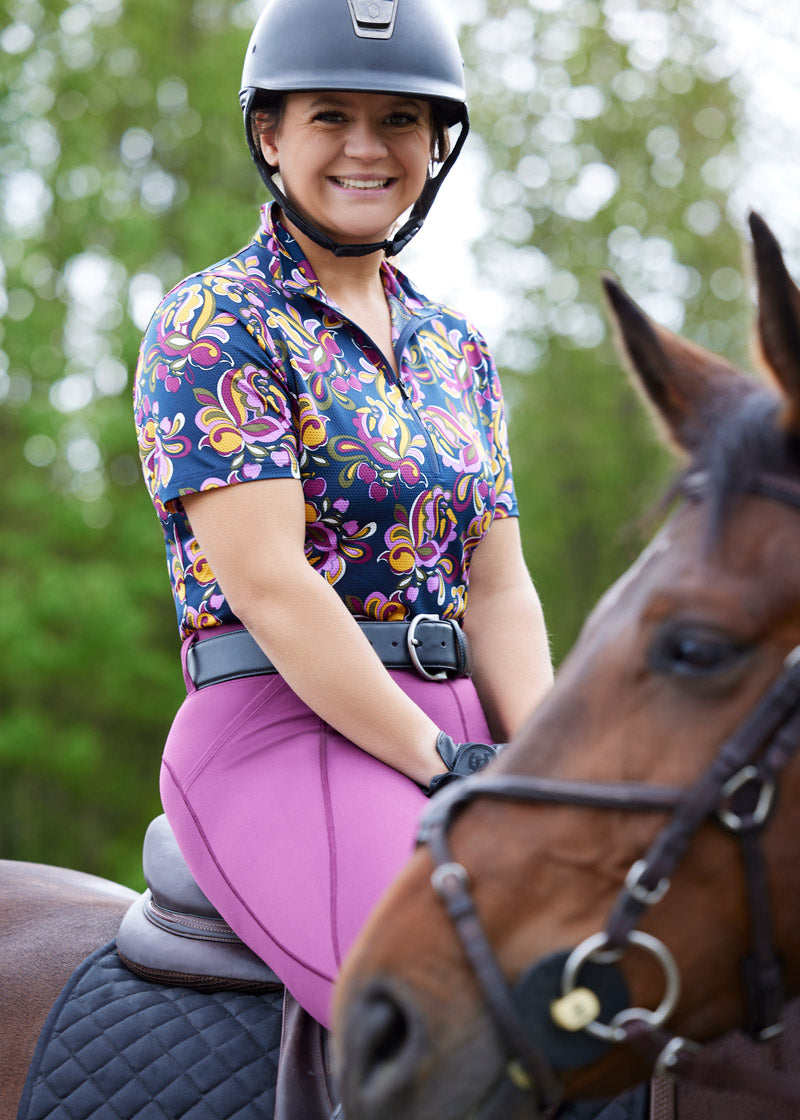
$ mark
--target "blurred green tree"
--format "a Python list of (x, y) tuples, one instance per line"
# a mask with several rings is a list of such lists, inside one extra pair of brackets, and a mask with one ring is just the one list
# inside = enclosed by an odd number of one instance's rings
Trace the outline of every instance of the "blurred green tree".
[(623, 373), (606, 326), (599, 276), (609, 269), (658, 321), (734, 358), (745, 361), (749, 316), (742, 305), (741, 230), (726, 215), (726, 194), (739, 166), (735, 142), (740, 106), (725, 77), (716, 45), (698, 30), (697, 12), (689, 3), (569, 0), (489, 1), (487, 15), (469, 25), (461, 36), (470, 63), (473, 118), (485, 148), (485, 203), (490, 216), (488, 230), (476, 246), (483, 277), (506, 301), (503, 336), (496, 355), (511, 408), (511, 435), (527, 559), (543, 600), (557, 661), (568, 651), (592, 603), (629, 563), (653, 527), (641, 528), (640, 516), (661, 490), (671, 464)]
[[(138, 885), (142, 828), (158, 809), (157, 772), (164, 737), (182, 690), (160, 531), (140, 479), (130, 408), (130, 384), (140, 335), (160, 294), (183, 275), (224, 255), (250, 237), (262, 191), (245, 149), (237, 98), (242, 55), (260, 0), (138, 0), (0, 0), (0, 464), (5, 480), (2, 508), (0, 641), (5, 654), (0, 687), (0, 856), (76, 866)], [(482, 272), (508, 307), (498, 356), (511, 405), (513, 442), (527, 550), (560, 658), (597, 593), (623, 568), (639, 541), (620, 528), (650, 500), (665, 467), (610, 348), (601, 316), (597, 273), (609, 265), (660, 319), (736, 356), (741, 348), (739, 241), (725, 215), (724, 194), (736, 173), (736, 101), (714, 68), (713, 45), (697, 33), (689, 0), (648, 0), (647, 8), (606, 0), (447, 0), (462, 26), (476, 134), (483, 136), (483, 195), (492, 221), (477, 250)]]
[(182, 690), (176, 624), (170, 606), (161, 535), (141, 480), (131, 414), (130, 383), (141, 332), (158, 297), (181, 276), (246, 241), (256, 224), (257, 180), (246, 153), (237, 96), (243, 51), (258, 5), (180, 0), (167, 5), (151, 0), (124, 6), (117, 0), (56, 1), (6, 0), (0, 17), (3, 83), (0, 93), (0, 308), (0, 462), (4, 477), (0, 570), (5, 606), (0, 616), (0, 642), (6, 654), (0, 689), (0, 852), (4, 857), (63, 863), (139, 884), (139, 851), (145, 823), (159, 810), (157, 783), (161, 747)]

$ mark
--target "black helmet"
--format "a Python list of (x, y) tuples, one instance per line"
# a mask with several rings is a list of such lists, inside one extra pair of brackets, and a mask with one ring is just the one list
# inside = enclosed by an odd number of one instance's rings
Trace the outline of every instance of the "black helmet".
[[(441, 184), (463, 147), (469, 128), (462, 61), (455, 33), (435, 0), (269, 0), (254, 28), (245, 59), (240, 96), (249, 148), (264, 182), (293, 222), (318, 244), (340, 256), (364, 255), (383, 249), (391, 255), (400, 251), (421, 227)], [(461, 129), (453, 147), (435, 176), (429, 177), (405, 224), (391, 240), (365, 245), (344, 245), (334, 242), (294, 209), (273, 180), (277, 170), (267, 164), (251, 129), (250, 114), (263, 95), (311, 90), (333, 90), (400, 94), (431, 100), (438, 106), (448, 127), (460, 123)]]

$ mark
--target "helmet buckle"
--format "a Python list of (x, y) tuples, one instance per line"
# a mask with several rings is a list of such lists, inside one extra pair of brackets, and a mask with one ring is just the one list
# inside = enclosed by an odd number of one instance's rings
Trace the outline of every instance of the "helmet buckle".
[(355, 33), (361, 38), (370, 38), (377, 39), (390, 38), (393, 32), (398, 4), (397, 0), (348, 0), (349, 7)]

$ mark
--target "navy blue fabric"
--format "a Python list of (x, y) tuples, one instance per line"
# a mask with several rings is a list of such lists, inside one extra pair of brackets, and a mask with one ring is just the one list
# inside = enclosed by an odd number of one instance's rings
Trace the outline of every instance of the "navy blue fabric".
[(555, 1120), (646, 1120), (649, 1115), (649, 1090), (646, 1084), (630, 1090), (610, 1100), (580, 1101), (567, 1102), (557, 1111)]
[(17, 1120), (207, 1120), (269, 1120), (273, 1116), (282, 1020), (283, 989), (261, 994), (195, 992), (185, 988), (161, 986), (139, 979), (121, 964), (112, 941), (95, 952), (73, 974), (50, 1013), (37, 1046), (20, 1105)]

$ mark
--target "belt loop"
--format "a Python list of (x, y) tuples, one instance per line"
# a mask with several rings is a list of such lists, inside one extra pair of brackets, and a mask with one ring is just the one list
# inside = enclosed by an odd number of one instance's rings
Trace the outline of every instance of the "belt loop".
[(458, 675), (469, 678), (472, 676), (472, 666), (469, 642), (467, 636), (458, 621), (452, 618), (449, 622), (454, 632), (458, 662)]
[(181, 659), (184, 681), (188, 695), (197, 690), (192, 673), (192, 665), (194, 658), (194, 647), (198, 640), (198, 632), (194, 631), (184, 639), (181, 648)]

